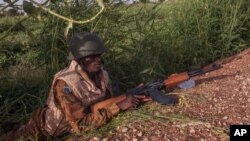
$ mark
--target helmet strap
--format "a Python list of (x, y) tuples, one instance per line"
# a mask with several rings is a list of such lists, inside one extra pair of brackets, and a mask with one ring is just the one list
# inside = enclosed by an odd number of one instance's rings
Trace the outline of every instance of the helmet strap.
[(89, 74), (90, 73), (87, 68), (87, 67), (83, 62), (78, 59), (75, 59), (75, 61), (79, 64), (77, 65), (81, 65), (80, 66), (83, 70)]

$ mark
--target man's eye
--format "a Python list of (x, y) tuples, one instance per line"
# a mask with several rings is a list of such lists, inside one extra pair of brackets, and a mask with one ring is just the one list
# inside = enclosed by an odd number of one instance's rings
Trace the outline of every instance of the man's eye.
[(89, 58), (85, 58), (85, 61), (91, 61), (93, 59)]

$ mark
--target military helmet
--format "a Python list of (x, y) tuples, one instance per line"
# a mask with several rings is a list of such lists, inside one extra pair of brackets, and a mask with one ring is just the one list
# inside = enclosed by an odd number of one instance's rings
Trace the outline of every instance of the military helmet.
[(97, 34), (89, 32), (79, 32), (81, 33), (76, 33), (71, 39), (69, 43), (69, 52), (68, 59), (71, 60), (77, 59), (91, 55), (101, 54), (105, 52), (106, 50), (102, 41), (98, 36)]

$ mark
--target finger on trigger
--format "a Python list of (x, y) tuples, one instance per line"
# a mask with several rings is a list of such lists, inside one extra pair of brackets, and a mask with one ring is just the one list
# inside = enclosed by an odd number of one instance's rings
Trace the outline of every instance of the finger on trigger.
[(137, 87), (141, 87), (145, 84), (142, 83), (137, 86)]
[(141, 99), (147, 97), (144, 95), (134, 95), (134, 97)]

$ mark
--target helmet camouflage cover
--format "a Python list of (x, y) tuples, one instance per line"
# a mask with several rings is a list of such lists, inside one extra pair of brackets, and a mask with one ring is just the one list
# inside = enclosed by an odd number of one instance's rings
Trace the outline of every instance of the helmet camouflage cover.
[(69, 46), (69, 54), (68, 59), (71, 60), (77, 59), (91, 55), (101, 54), (105, 52), (106, 50), (102, 41), (98, 36), (97, 34), (89, 32), (82, 32), (74, 34), (70, 41)]

